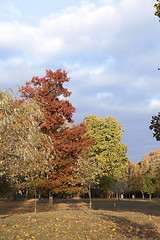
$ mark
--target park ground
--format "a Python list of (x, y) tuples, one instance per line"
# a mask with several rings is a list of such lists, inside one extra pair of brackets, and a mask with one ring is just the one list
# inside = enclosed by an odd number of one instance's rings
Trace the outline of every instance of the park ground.
[(78, 239), (83, 240), (96, 240), (119, 239), (154, 239), (160, 240), (160, 200), (152, 200), (152, 202), (139, 200), (125, 200), (117, 201), (117, 207), (114, 208), (113, 200), (101, 199), (94, 199), (91, 212), (89, 209), (89, 201), (86, 199), (54, 199), (53, 207), (49, 207), (47, 199), (37, 200), (37, 214), (34, 213), (34, 200), (18, 201), (0, 201), (0, 239), (39, 240), (74, 240)]

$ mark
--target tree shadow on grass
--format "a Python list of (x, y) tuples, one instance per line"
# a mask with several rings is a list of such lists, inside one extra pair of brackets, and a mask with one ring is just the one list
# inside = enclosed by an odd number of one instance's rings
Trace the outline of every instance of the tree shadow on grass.
[[(160, 233), (150, 224), (141, 224), (137, 222), (133, 222), (129, 220), (124, 217), (118, 216), (113, 216), (105, 214), (98, 214), (98, 216), (104, 220), (109, 221), (112, 223), (113, 227), (113, 236), (114, 234), (114, 230), (117, 236), (123, 236), (124, 238), (135, 239), (145, 239), (149, 240), (154, 239), (160, 240)], [(116, 237), (115, 235), (115, 239), (119, 239)]]
[(116, 201), (116, 203), (117, 207), (115, 209), (114, 206), (113, 200), (103, 200), (105, 199), (98, 200), (94, 199), (96, 200), (93, 200), (93, 209), (96, 210), (102, 210), (115, 211), (122, 212), (126, 211), (131, 212), (137, 212), (142, 213), (146, 215), (150, 215), (159, 217), (160, 215), (160, 201), (151, 201), (153, 202), (145, 201), (134, 201), (124, 200)]
[[(43, 212), (56, 211), (71, 210), (75, 210), (88, 209), (88, 203), (82, 200), (76, 199), (54, 199), (53, 201), (53, 205), (49, 207), (49, 203), (48, 199), (43, 199), (41, 200), (37, 200), (37, 212)], [(17, 214), (28, 213), (32, 213), (34, 212), (34, 208), (35, 200), (33, 199), (29, 199), (31, 200), (17, 201), (0, 201), (0, 215), (3, 216), (10, 214)]]
[(34, 210), (34, 199), (30, 199), (32, 200), (22, 201), (23, 200), (19, 201), (0, 201), (0, 215), (15, 214), (31, 212)]
[[(160, 217), (160, 202), (156, 201), (152, 201), (151, 203), (148, 201), (117, 201), (117, 205), (116, 210), (114, 207), (113, 200), (103, 199), (93, 199), (92, 204), (92, 209), (95, 210), (103, 210), (121, 212), (127, 211), (128, 212), (142, 213), (146, 215), (156, 216)], [(89, 199), (62, 199), (56, 198), (58, 199), (53, 199), (53, 205), (49, 207), (48, 200), (48, 199), (37, 200), (37, 212), (57, 211), (66, 210), (80, 210), (87, 211), (89, 207)], [(34, 199), (29, 199), (31, 200), (19, 201), (0, 201), (0, 215), (10, 214), (14, 214), (34, 212)]]

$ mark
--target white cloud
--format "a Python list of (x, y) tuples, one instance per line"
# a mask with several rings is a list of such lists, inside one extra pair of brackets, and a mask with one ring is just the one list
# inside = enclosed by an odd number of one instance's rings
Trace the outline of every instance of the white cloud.
[[(45, 18), (41, 20), (37, 28), (24, 25), (16, 21), (11, 23), (3, 22), (0, 23), (0, 39), (0, 48), (6, 59), (10, 53), (12, 59), (17, 55), (21, 57), (28, 66), (34, 68), (35, 64), (50, 65), (52, 63), (59, 66), (65, 65), (72, 78), (73, 87), (76, 92), (77, 85), (79, 90), (83, 97), (83, 92), (89, 92), (97, 90), (97, 94), (104, 91), (111, 90), (119, 88), (118, 96), (114, 100), (117, 105), (123, 104), (128, 106), (130, 104), (138, 104), (138, 99), (142, 104), (144, 95), (140, 96), (134, 101), (130, 98), (135, 94), (137, 97), (136, 90), (140, 89), (144, 90), (147, 98), (150, 90), (150, 81), (154, 82), (157, 81), (143, 72), (148, 71), (148, 67), (152, 61), (152, 66), (154, 65), (152, 59), (152, 50), (143, 51), (142, 48), (149, 49), (147, 43), (153, 41), (152, 36), (148, 37), (150, 33), (145, 26), (151, 20), (149, 9), (152, 5), (149, 1), (143, 0), (141, 1), (135, 0), (128, 1), (124, 0), (116, 3), (112, 1), (107, 2), (103, 1), (103, 4), (98, 7), (93, 3), (83, 3), (81, 7), (74, 6), (63, 10), (58, 13)], [(17, 67), (11, 60), (9, 66)], [(159, 55), (157, 54), (154, 62), (158, 59)], [(132, 88), (132, 94), (127, 90)], [(145, 2), (145, 12), (143, 8)], [(145, 39), (144, 43), (140, 40)], [(85, 91), (83, 90), (85, 85)]]
[(36, 31), (33, 27), (24, 26), (16, 21), (12, 23), (2, 22), (0, 22), (0, 50), (2, 50), (4, 55), (5, 55), (5, 51), (6, 51), (8, 55), (8, 51), (11, 51), (11, 54), (14, 50), (15, 54), (17, 53), (21, 53), (25, 55), (27, 52), (27, 54), (32, 53), (33, 50), (36, 44), (36, 38), (37, 40)]
[(6, 1), (8, 0), (4, 1), (4, 4), (2, 1), (1, 6), (0, 18), (1, 17), (10, 18), (19, 17), (21, 16), (21, 12), (20, 9), (18, 9), (12, 1)]
[(58, 56), (60, 55), (61, 56), (63, 51), (65, 51), (65, 43), (62, 38), (56, 37), (52, 39), (46, 39), (40, 38), (38, 42), (37, 46), (35, 46), (34, 52), (35, 56), (37, 54), (44, 57), (45, 59), (45, 57)]
[[(111, 6), (105, 6), (97, 8), (94, 4), (88, 4), (86, 5), (82, 5), (82, 7), (77, 7), (69, 8), (62, 12), (57, 16), (54, 15), (41, 21), (40, 30), (46, 38), (54, 38), (57, 36), (65, 41), (66, 47), (66, 52), (67, 54), (75, 52), (79, 54), (84, 54), (94, 50), (95, 52), (97, 47), (103, 50), (103, 45), (111, 41), (110, 36), (112, 33), (111, 29), (111, 25), (114, 20), (116, 16), (116, 9)], [(109, 35), (106, 40), (106, 34)], [(113, 24), (112, 29), (115, 28)], [(105, 29), (103, 28), (105, 23)]]
[(15, 6), (13, 2), (9, 1), (7, 5), (8, 5), (6, 10), (8, 11), (8, 15), (11, 17), (17, 16), (16, 17), (18, 16), (19, 18), (21, 15), (21, 11)]
[(159, 111), (160, 109), (160, 99), (156, 99), (154, 98), (150, 101), (149, 108), (150, 108), (154, 110), (155, 110)]
[(112, 99), (114, 95), (110, 92), (99, 92), (96, 94), (96, 98), (99, 100), (103, 100), (102, 101), (109, 98), (110, 99), (111, 97)]
[[(17, 48), (17, 52), (20, 48), (25, 52), (29, 51), (29, 54), (37, 54), (45, 59), (51, 57), (55, 58), (59, 57), (71, 59), (73, 61), (86, 56), (91, 59), (92, 55), (95, 54), (104, 58), (104, 54), (115, 57), (114, 55), (120, 54), (125, 55), (130, 52), (130, 58), (136, 52), (140, 51), (140, 46), (137, 45), (137, 50), (135, 44), (142, 39), (146, 39), (146, 27), (144, 27), (144, 23), (147, 19), (146, 25), (149, 21), (145, 16), (147, 11), (147, 18), (149, 16), (148, 11), (142, 9), (143, 3), (147, 9), (152, 6), (146, 0), (138, 1), (139, 0), (129, 1), (123, 0), (116, 4), (113, 1), (109, 3), (103, 3), (103, 5), (98, 7), (93, 3), (87, 3), (79, 7), (74, 6), (63, 10), (58, 13), (42, 19), (41, 20), (38, 28), (25, 26), (17, 22), (9, 23), (5, 23), (1, 22), (0, 29), (1, 34), (0, 39), (0, 47), (11, 49), (12, 47)], [(141, 12), (141, 14), (137, 14), (135, 19), (135, 17), (137, 10)]]

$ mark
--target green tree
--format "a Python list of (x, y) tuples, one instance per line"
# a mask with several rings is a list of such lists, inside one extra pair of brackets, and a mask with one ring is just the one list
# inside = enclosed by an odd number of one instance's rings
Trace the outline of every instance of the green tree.
[(148, 175), (146, 175), (145, 178), (145, 188), (144, 186), (145, 193), (146, 191), (149, 195), (149, 198), (151, 202), (151, 200), (152, 194), (155, 193), (156, 189), (155, 184), (155, 180)]
[(118, 123), (116, 119), (108, 116), (104, 119), (98, 117), (93, 115), (85, 118), (85, 121), (87, 125), (88, 131), (87, 130), (87, 135), (89, 138), (93, 138), (95, 140), (94, 144), (90, 147), (89, 156), (89, 157), (94, 158), (97, 165), (100, 170), (101, 168), (101, 174), (99, 175), (100, 179), (103, 176), (108, 176), (112, 178), (112, 186), (114, 194), (115, 196), (115, 184), (118, 180), (118, 179), (122, 177), (122, 172), (125, 165), (128, 161), (128, 158), (126, 154), (127, 152), (127, 146), (121, 142), (123, 133), (122, 126)]
[[(139, 164), (141, 168), (143, 176), (148, 178), (145, 181), (145, 190), (149, 195), (151, 199), (151, 194), (156, 192), (156, 189), (158, 193), (158, 188), (159, 177), (158, 177), (160, 162), (160, 149), (159, 149), (155, 151), (151, 151), (147, 153), (146, 152), (143, 158), (143, 162), (142, 160)], [(154, 192), (149, 193), (150, 190), (151, 192), (150, 188), (155, 190), (154, 191)]]

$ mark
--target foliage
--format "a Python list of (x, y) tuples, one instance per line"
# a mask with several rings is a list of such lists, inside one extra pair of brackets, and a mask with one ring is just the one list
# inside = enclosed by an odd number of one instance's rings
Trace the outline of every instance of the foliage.
[[(91, 208), (92, 202), (91, 189), (95, 184), (99, 184), (99, 180), (98, 177), (101, 171), (101, 169), (99, 169), (96, 162), (95, 163), (95, 158), (87, 156), (81, 157), (80, 156), (77, 160), (77, 164), (75, 169), (75, 176), (79, 179), (80, 183), (84, 188), (84, 190), (87, 190), (90, 201), (90, 210)], [(91, 140), (92, 142), (92, 139)]]
[(160, 165), (159, 165), (156, 170), (155, 173), (155, 177), (156, 191), (157, 195), (159, 195), (160, 193)]
[[(15, 182), (11, 175), (14, 171), (14, 166), (16, 167), (15, 163), (19, 160), (19, 155), (17, 151), (18, 141), (18, 133), (13, 131), (11, 128), (11, 126), (13, 122), (15, 114), (14, 107), (14, 97), (13, 92), (10, 93), (6, 91), (0, 91), (0, 150), (1, 148), (0, 155), (0, 172), (1, 184), (0, 189), (1, 187), (1, 193), (3, 193), (7, 194), (6, 190), (8, 189), (9, 192), (13, 192), (11, 190)], [(5, 188), (3, 187), (6, 186)]]
[(145, 178), (145, 191), (150, 195), (156, 192), (159, 193), (159, 175), (160, 157), (160, 149), (155, 150), (157, 151), (151, 151), (145, 154), (143, 158), (143, 161), (139, 163), (142, 173)]
[(155, 192), (156, 188), (155, 187), (155, 183), (154, 179), (147, 175), (145, 177), (145, 187), (144, 188), (145, 192), (147, 192), (149, 194), (150, 198), (151, 201), (151, 195)]
[(153, 130), (153, 138), (154, 136), (156, 140), (159, 141), (160, 141), (160, 112), (158, 112), (158, 115), (152, 116), (152, 118), (150, 126), (149, 125), (150, 130)]
[[(52, 192), (53, 193), (75, 193), (80, 191), (79, 185), (79, 181), (77, 178), (76, 174), (74, 174), (74, 169), (77, 168), (77, 159), (80, 157), (84, 157), (84, 155), (88, 148), (91, 142), (84, 135), (86, 131), (86, 128), (84, 124), (79, 124), (81, 125), (73, 126), (62, 131), (57, 134), (56, 135), (54, 139), (54, 146), (56, 154), (56, 157), (52, 164), (54, 167), (54, 172), (51, 172), (49, 178), (48, 183), (47, 181), (48, 187)], [(73, 184), (73, 180), (74, 178), (74, 182)]]
[(113, 176), (116, 180), (121, 174), (122, 169), (124, 166), (128, 161), (128, 159), (126, 155), (127, 149), (126, 145), (122, 143), (121, 144), (122, 136), (123, 132), (122, 127), (117, 121), (115, 118), (109, 117), (107, 116), (105, 119), (99, 118), (96, 116), (90, 116), (85, 118), (85, 122), (86, 122), (88, 128), (87, 135), (90, 139), (91, 138), (95, 139), (95, 143), (91, 146), (89, 153), (90, 158), (95, 158), (95, 160), (99, 169), (101, 169), (100, 178), (104, 175), (108, 176), (109, 175), (113, 175)]
[(41, 78), (37, 77), (33, 77), (31, 81), (25, 83), (27, 84), (20, 89), (21, 97), (23, 97), (27, 100), (30, 99), (34, 99), (40, 107), (41, 110), (44, 115), (44, 119), (39, 119), (39, 122), (41, 130), (45, 133), (50, 134), (54, 133), (53, 134), (57, 133), (64, 124), (66, 122), (73, 123), (72, 116), (75, 111), (75, 109), (67, 99), (71, 94), (67, 89), (63, 87), (64, 83), (69, 81), (69, 77), (68, 79), (67, 74), (65, 71), (58, 70), (55, 72), (50, 71), (52, 70), (46, 70), (46, 74), (45, 76)]
[[(5, 105), (1, 99), (2, 133), (3, 140), (2, 143), (2, 149), (4, 149), (2, 157), (4, 170), (6, 177), (10, 182), (13, 186), (18, 183), (19, 187), (22, 182), (29, 183), (34, 189), (36, 197), (36, 184), (34, 184), (36, 179), (41, 178), (47, 174), (48, 168), (48, 164), (51, 157), (50, 152), (52, 148), (52, 142), (49, 136), (40, 131), (39, 125), (37, 119), (39, 118), (43, 118), (43, 115), (38, 106), (36, 101), (32, 100), (27, 102), (19, 100), (18, 101), (5, 92)], [(6, 102), (6, 97), (8, 97)]]
[(143, 161), (139, 163), (141, 167), (143, 175), (146, 176), (144, 175), (148, 175), (152, 177), (156, 176), (155, 175), (155, 172), (160, 163), (160, 149), (156, 150), (158, 151), (152, 151), (145, 153), (144, 158), (143, 156)]
[(160, 19), (160, 0), (156, 0), (157, 4), (156, 2), (154, 6), (156, 10), (155, 12), (155, 16), (158, 16)]
[(144, 176), (142, 170), (142, 169), (139, 164), (135, 163), (130, 163), (129, 166), (130, 170), (129, 168), (129, 172), (130, 176), (129, 175), (130, 181), (129, 179), (130, 183), (129, 183), (130, 185), (130, 191), (137, 192), (135, 191), (139, 191), (143, 192), (144, 188)]
[(160, 171), (160, 149), (156, 149), (158, 150), (151, 151), (144, 156), (144, 160), (142, 164), (142, 167), (146, 169), (145, 174), (146, 174), (151, 177), (151, 178), (155, 180), (154, 181), (156, 189), (156, 193), (159, 194), (160, 192), (160, 173), (159, 175)]

